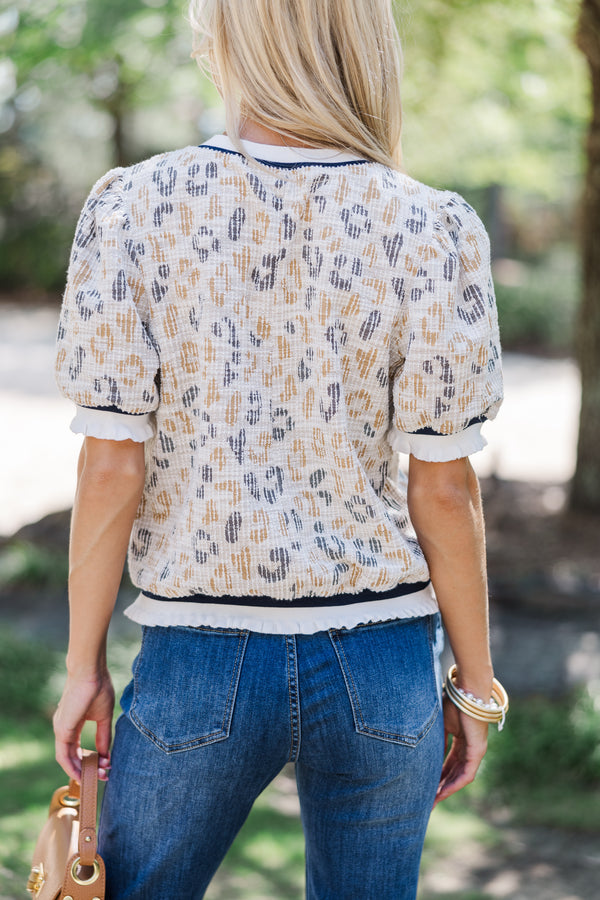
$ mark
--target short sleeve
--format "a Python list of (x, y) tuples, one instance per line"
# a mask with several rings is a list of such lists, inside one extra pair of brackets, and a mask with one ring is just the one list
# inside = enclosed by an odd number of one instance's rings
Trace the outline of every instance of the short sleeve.
[(158, 380), (160, 360), (157, 347), (149, 331), (146, 300), (140, 267), (139, 252), (124, 198), (122, 168), (110, 172), (93, 187), (79, 219), (72, 248), (66, 287), (58, 327), (55, 372), (59, 390), (79, 407), (131, 416), (146, 416), (156, 410), (159, 401)]
[(419, 258), (412, 263), (412, 273), (405, 280), (399, 298), (399, 309), (392, 341), (392, 364), (391, 379), (393, 418), (389, 439), (393, 448), (428, 461), (447, 461), (469, 455), (487, 444), (480, 432), (482, 422), (495, 417), (502, 401), (503, 388), (498, 320), (490, 266), (489, 240), (483, 224), (473, 209), (457, 194), (444, 194), (427, 237), (419, 247)]
[(141, 443), (153, 437), (155, 433), (155, 427), (152, 414), (138, 415), (130, 415), (124, 413), (77, 406), (75, 416), (71, 423), (70, 428), (74, 433), (97, 438), (118, 441), (128, 440)]

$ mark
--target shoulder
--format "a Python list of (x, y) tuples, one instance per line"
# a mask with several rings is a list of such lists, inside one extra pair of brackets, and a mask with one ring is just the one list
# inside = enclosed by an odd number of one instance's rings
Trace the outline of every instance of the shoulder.
[(376, 189), (384, 203), (384, 219), (394, 223), (411, 245), (416, 245), (425, 253), (428, 246), (431, 253), (439, 252), (450, 253), (473, 242), (485, 249), (489, 244), (486, 229), (474, 208), (459, 194), (450, 190), (436, 188), (415, 179), (403, 172), (380, 164), (365, 166), (363, 174), (369, 185), (369, 193), (371, 197)]
[(190, 176), (195, 174), (195, 167), (201, 164), (210, 162), (214, 155), (209, 148), (198, 146), (188, 146), (183, 148), (154, 155), (126, 167), (116, 167), (103, 174), (95, 183), (90, 191), (88, 202), (105, 203), (117, 200), (135, 192), (144, 187), (149, 188), (153, 187), (165, 196), (173, 190), (180, 176)]
[(213, 149), (202, 145), (190, 146), (155, 155), (141, 161), (121, 171), (122, 187), (125, 194), (139, 194), (140, 190), (158, 194), (160, 197), (167, 198), (173, 194), (182, 192), (193, 195), (198, 193), (197, 185), (199, 176), (206, 178), (212, 175), (211, 166), (215, 161), (215, 153)]
[(470, 233), (487, 238), (485, 227), (475, 209), (458, 193), (445, 189), (438, 189), (417, 181), (406, 175), (400, 174), (401, 189), (412, 205), (419, 206), (428, 212), (426, 235), (432, 238), (444, 238), (447, 234), (455, 244), (466, 238)]

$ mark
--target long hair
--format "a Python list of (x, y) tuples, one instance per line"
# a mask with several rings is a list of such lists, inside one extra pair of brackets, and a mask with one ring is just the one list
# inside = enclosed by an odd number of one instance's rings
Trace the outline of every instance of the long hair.
[(400, 43), (390, 0), (190, 0), (189, 16), (194, 34), (194, 58), (212, 78), (225, 103), (227, 133), (238, 151), (247, 156), (240, 140), (240, 125), (246, 116), (288, 138), (301, 138), (306, 145), (346, 150), (397, 169), (401, 164), (401, 113), (400, 82), (402, 61)]

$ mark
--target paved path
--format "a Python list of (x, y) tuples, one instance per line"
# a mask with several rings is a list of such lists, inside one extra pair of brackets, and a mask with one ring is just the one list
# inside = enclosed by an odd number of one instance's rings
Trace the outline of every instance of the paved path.
[[(0, 441), (0, 535), (7, 535), (48, 513), (70, 506), (75, 484), (75, 466), (81, 438), (72, 434), (68, 428), (72, 415), (73, 405), (58, 394), (53, 375), (54, 343), (58, 313), (57, 309), (46, 307), (35, 308), (0, 305), (0, 413), (3, 434), (13, 439)], [(490, 445), (472, 459), (481, 475), (497, 474), (501, 478), (558, 482), (570, 479), (574, 466), (580, 392), (578, 371), (572, 360), (547, 360), (523, 355), (505, 354), (506, 400), (495, 422), (484, 426)]]

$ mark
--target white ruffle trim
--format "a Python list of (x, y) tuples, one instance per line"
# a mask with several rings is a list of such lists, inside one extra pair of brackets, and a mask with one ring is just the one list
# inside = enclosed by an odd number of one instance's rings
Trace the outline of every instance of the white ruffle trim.
[(152, 599), (142, 594), (125, 610), (125, 616), (144, 626), (198, 626), (203, 625), (221, 628), (245, 629), (261, 633), (284, 634), (310, 634), (333, 628), (350, 628), (357, 625), (393, 619), (420, 617), (436, 613), (439, 609), (432, 587), (413, 593), (383, 600), (352, 604), (348, 606), (278, 609), (180, 601), (164, 601)]
[(118, 441), (129, 440), (136, 442), (143, 442), (154, 436), (155, 430), (152, 420), (152, 414), (136, 415), (77, 406), (77, 412), (70, 426), (73, 432), (96, 438)]
[(445, 462), (469, 456), (487, 446), (487, 441), (481, 433), (482, 423), (475, 423), (458, 433), (446, 435), (415, 434), (403, 432), (393, 426), (388, 433), (388, 440), (393, 450), (406, 454), (410, 454), (423, 461), (436, 462)]

